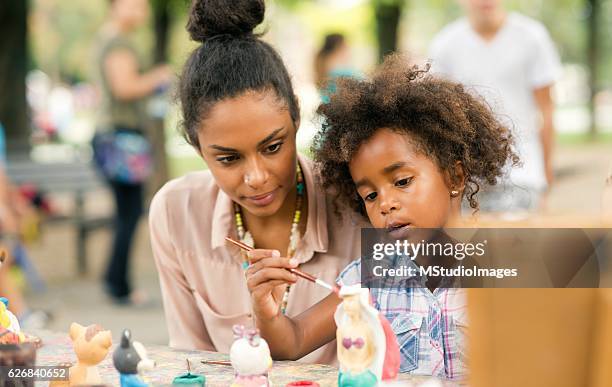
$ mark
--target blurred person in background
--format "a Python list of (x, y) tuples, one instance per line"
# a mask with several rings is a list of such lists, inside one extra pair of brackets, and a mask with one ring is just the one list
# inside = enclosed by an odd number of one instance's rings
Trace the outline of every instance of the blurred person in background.
[[(113, 244), (105, 279), (106, 291), (113, 301), (119, 304), (139, 305), (148, 301), (145, 293), (131, 289), (129, 271), (129, 257), (134, 234), (143, 210), (143, 189), (147, 174), (141, 170), (151, 168), (152, 158), (146, 153), (151, 149), (144, 133), (147, 124), (145, 104), (147, 98), (168, 88), (172, 78), (172, 72), (168, 65), (160, 65), (145, 72), (142, 59), (131, 39), (134, 31), (146, 23), (150, 12), (148, 0), (109, 0), (110, 5), (106, 22), (99, 31), (96, 55), (96, 70), (102, 94), (102, 105), (93, 144), (96, 161), (108, 181), (113, 192), (116, 206), (116, 224)], [(131, 154), (135, 148), (141, 150), (141, 154)]]
[(430, 48), (430, 56), (434, 71), (477, 90), (487, 101), (502, 120), (514, 130), (517, 151), (523, 162), (522, 167), (512, 169), (501, 184), (481, 195), (481, 210), (490, 212), (533, 211), (541, 208), (543, 195), (553, 182), (553, 168), (552, 163), (554, 135), (553, 117), (554, 105), (551, 96), (551, 90), (561, 71), (560, 60), (554, 44), (544, 26), (539, 22), (517, 13), (509, 13), (504, 9), (503, 0), (461, 0), (466, 16), (446, 26), (435, 38)]
[(319, 91), (323, 103), (328, 103), (330, 96), (336, 91), (336, 80), (340, 77), (359, 77), (359, 74), (354, 69), (351, 62), (351, 56), (350, 47), (347, 42), (345, 36), (339, 33), (332, 33), (325, 36), (323, 44), (316, 55), (314, 65), (316, 86)]
[(6, 158), (6, 151), (4, 129), (0, 123), (0, 251), (6, 253), (4, 262), (0, 262), (0, 297), (5, 297), (10, 301), (9, 308), (18, 318), (22, 327), (26, 329), (37, 329), (44, 328), (50, 320), (50, 315), (43, 311), (29, 309), (21, 291), (10, 274), (11, 260), (11, 254), (20, 248), (20, 223), (22, 216), (28, 212), (28, 206), (27, 202), (10, 182), (5, 172)]

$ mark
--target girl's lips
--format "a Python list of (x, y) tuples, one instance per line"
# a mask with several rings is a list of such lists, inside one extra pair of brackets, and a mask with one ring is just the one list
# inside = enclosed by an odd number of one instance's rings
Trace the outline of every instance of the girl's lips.
[(257, 206), (261, 207), (266, 206), (272, 203), (275, 199), (277, 190), (276, 189), (272, 191), (265, 194), (247, 197), (246, 198), (247, 200)]
[(405, 239), (412, 227), (413, 226), (409, 223), (402, 226), (388, 228), (388, 234), (394, 239)]

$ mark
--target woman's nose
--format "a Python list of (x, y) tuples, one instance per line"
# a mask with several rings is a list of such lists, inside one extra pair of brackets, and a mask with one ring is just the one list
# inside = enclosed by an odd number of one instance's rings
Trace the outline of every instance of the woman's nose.
[(269, 175), (265, 167), (258, 161), (256, 160), (248, 164), (248, 168), (244, 175), (244, 182), (252, 189), (256, 190), (264, 186), (267, 181)]

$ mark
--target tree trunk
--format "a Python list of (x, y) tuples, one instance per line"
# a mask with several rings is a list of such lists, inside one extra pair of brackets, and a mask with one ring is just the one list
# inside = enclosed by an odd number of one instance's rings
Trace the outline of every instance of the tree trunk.
[(5, 0), (0, 2), (0, 54), (0, 121), (5, 128), (7, 139), (7, 146), (13, 150), (24, 148), (28, 148), (30, 132), (30, 126), (28, 122), (28, 111), (26, 97), (26, 86), (25, 82), (28, 63), (27, 46), (27, 20), (28, 0)]
[[(165, 133), (164, 120), (155, 118), (152, 123), (150, 130), (151, 136), (150, 136), (154, 153), (155, 171), (150, 183), (149, 190), (151, 194), (155, 193), (169, 178), (167, 157), (165, 147), (166, 143), (165, 138)], [(155, 42), (153, 50), (153, 57), (156, 64), (166, 63), (167, 59), (167, 53), (168, 33), (171, 21), (168, 0), (158, 0), (153, 2), (154, 32)]]
[(599, 28), (599, 24), (601, 13), (601, 0), (586, 0), (586, 5), (590, 10), (587, 25), (588, 30), (587, 35), (587, 63), (589, 70), (589, 83), (590, 93), (589, 108), (591, 123), (589, 133), (591, 137), (595, 137), (597, 133), (597, 127), (595, 119), (595, 97), (598, 90), (599, 82), (599, 65), (600, 59)]
[(399, 23), (403, 6), (403, 0), (391, 1), (384, 1), (378, 0), (375, 5), (376, 28), (379, 51), (378, 50), (378, 56), (379, 62), (382, 62), (385, 56), (397, 50), (397, 39)]

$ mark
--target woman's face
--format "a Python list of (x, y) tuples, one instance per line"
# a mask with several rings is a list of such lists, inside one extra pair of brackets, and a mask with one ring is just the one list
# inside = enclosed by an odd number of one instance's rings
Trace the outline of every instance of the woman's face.
[(198, 134), (200, 145), (200, 152), (212, 173), (218, 186), (235, 202), (255, 216), (266, 217), (275, 214), (281, 207), (290, 191), (295, 187), (297, 158), (296, 145), (296, 128), (286, 107), (281, 103), (273, 92), (254, 92), (246, 92), (240, 96), (223, 100), (215, 104), (205, 121), (201, 125)]
[(444, 227), (452, 217), (459, 215), (461, 194), (452, 198), (444, 175), (434, 161), (420, 152), (408, 136), (385, 128), (377, 131), (372, 138), (362, 144), (349, 164), (350, 172), (359, 194), (363, 201), (369, 218), (374, 227), (387, 229), (391, 237), (395, 239), (405, 238), (411, 228), (437, 228)]

